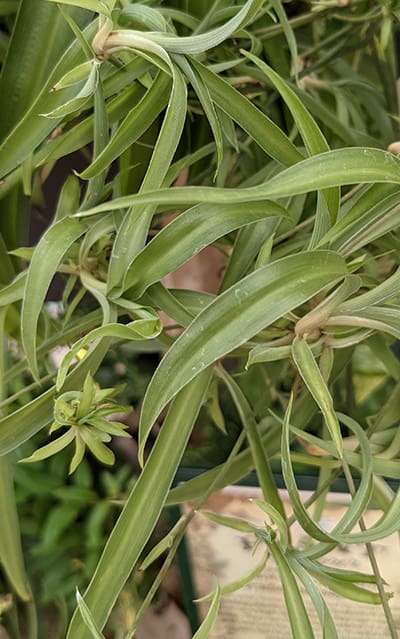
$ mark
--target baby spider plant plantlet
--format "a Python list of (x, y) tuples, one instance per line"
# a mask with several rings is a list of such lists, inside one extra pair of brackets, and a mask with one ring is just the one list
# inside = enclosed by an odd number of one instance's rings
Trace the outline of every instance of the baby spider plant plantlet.
[(118, 412), (128, 412), (130, 407), (113, 403), (112, 398), (118, 389), (100, 389), (88, 372), (82, 391), (69, 391), (61, 394), (54, 402), (54, 421), (50, 428), (49, 435), (62, 428), (68, 429), (65, 433), (50, 443), (40, 448), (27, 458), (20, 460), (25, 463), (43, 460), (59, 452), (73, 442), (76, 448), (69, 467), (69, 474), (73, 473), (81, 462), (85, 454), (86, 448), (101, 462), (109, 465), (114, 463), (115, 459), (114, 453), (105, 444), (111, 441), (113, 435), (125, 437), (130, 437), (129, 433), (125, 432), (127, 425), (107, 418)]

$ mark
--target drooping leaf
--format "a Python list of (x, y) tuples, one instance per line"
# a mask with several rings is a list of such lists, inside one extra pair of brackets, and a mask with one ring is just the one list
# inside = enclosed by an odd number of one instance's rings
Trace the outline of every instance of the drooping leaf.
[[(185, 449), (192, 427), (204, 398), (210, 379), (211, 371), (206, 370), (189, 385), (179, 393), (172, 404), (159, 435), (143, 470), (133, 488), (122, 512), (108, 540), (94, 575), (84, 596), (86, 602), (98, 627), (103, 627), (116, 600), (152, 531), (163, 506), (178, 465)], [(77, 610), (72, 619), (66, 639), (87, 639), (86, 628)], [(160, 467), (164, 469), (161, 477), (159, 473)]]
[(347, 148), (332, 151), (308, 158), (284, 170), (264, 184), (253, 187), (238, 189), (221, 189), (209, 187), (178, 187), (171, 190), (164, 189), (117, 198), (110, 202), (95, 207), (79, 215), (91, 215), (139, 204), (151, 204), (177, 206), (203, 202), (208, 203), (251, 202), (299, 194), (333, 186), (353, 184), (361, 182), (370, 183), (376, 182), (400, 184), (400, 159), (384, 151), (375, 149)]
[(221, 596), (221, 589), (219, 585), (217, 585), (214, 596), (211, 603), (210, 607), (205, 618), (193, 637), (193, 639), (207, 639), (215, 622), (218, 612)]
[(181, 215), (164, 228), (135, 258), (127, 271), (124, 283), (124, 290), (129, 289), (129, 295), (140, 296), (150, 284), (158, 281), (217, 239), (237, 228), (271, 216), (286, 216), (286, 211), (280, 206), (270, 202), (264, 202), (244, 208), (242, 204), (216, 205), (197, 205)]
[(0, 456), (0, 511), (2, 518), (2, 531), (0, 537), (0, 562), (10, 582), (18, 595), (23, 601), (31, 601), (31, 594), (25, 570), (24, 564), (23, 553), (20, 538), (20, 530), (17, 511), (15, 501), (14, 488), (12, 478), (12, 465), (9, 456)]
[(307, 610), (306, 609), (292, 569), (284, 553), (278, 545), (272, 542), (268, 547), (277, 565), (279, 573), (290, 623), (293, 639), (314, 639), (314, 635)]
[(322, 413), (329, 432), (337, 450), (337, 454), (341, 457), (343, 452), (343, 442), (339, 423), (334, 410), (332, 397), (315, 359), (311, 349), (306, 340), (296, 337), (293, 342), (292, 347), (292, 355), (298, 371), (311, 394), (318, 405)]
[[(174, 395), (205, 368), (256, 334), (263, 328), (301, 304), (328, 284), (338, 280), (346, 274), (345, 266), (338, 256), (327, 252), (310, 253), (306, 255), (296, 255), (284, 258), (257, 270), (226, 291), (201, 312), (188, 328), (176, 341), (160, 364), (149, 385), (143, 404), (140, 427), (140, 447), (141, 455), (149, 431), (161, 410)], [(298, 272), (304, 273), (302, 280), (302, 288), (298, 286)]]
[(37, 364), (36, 345), (36, 339), (37, 325), (42, 306), (50, 283), (62, 259), (69, 248), (85, 231), (85, 226), (80, 224), (78, 220), (71, 218), (63, 218), (47, 230), (36, 247), (29, 267), (25, 285), (25, 291), (22, 308), (21, 329), (22, 339), (25, 352), (34, 377), (39, 378), (39, 373)]
[(158, 317), (154, 313), (153, 317), (149, 312), (149, 319), (141, 319), (135, 320), (127, 324), (113, 323), (108, 323), (95, 329), (78, 340), (64, 357), (58, 372), (56, 387), (58, 391), (63, 386), (69, 366), (80, 350), (93, 341), (105, 337), (111, 337), (129, 341), (132, 340), (142, 340), (155, 338), (162, 331), (161, 323)]

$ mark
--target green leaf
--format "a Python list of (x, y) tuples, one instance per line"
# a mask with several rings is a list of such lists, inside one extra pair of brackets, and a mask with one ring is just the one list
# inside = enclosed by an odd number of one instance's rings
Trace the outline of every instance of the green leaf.
[(74, 175), (69, 175), (65, 181), (61, 189), (54, 218), (54, 223), (65, 217), (72, 215), (79, 207), (80, 191), (80, 186), (78, 178)]
[[(72, 40), (72, 34), (59, 11), (58, 7), (47, 2), (38, 3), (34, 0), (18, 1), (19, 9), (8, 49), (7, 56), (2, 68), (0, 83), (1, 109), (0, 138), (3, 139), (9, 135), (25, 116), (48, 80), (52, 70)], [(74, 9), (69, 13), (82, 25), (87, 18), (80, 9)], [(28, 155), (33, 151), (33, 146), (26, 146)], [(3, 157), (1, 162), (8, 162), (9, 158)], [(20, 148), (13, 151), (20, 152)]]
[(189, 81), (195, 91), (206, 116), (214, 137), (217, 153), (217, 165), (214, 178), (219, 172), (223, 158), (223, 136), (222, 125), (218, 111), (215, 107), (208, 90), (198, 72), (192, 67), (187, 59), (183, 56), (174, 55), (174, 59)]
[[(35, 46), (27, 47), (26, 34), (20, 33), (16, 44), (17, 50), (26, 52), (29, 57), (28, 63), (30, 76), (36, 80), (36, 69), (43, 69), (45, 74), (42, 79), (43, 87), (38, 95), (29, 93), (24, 113), (8, 127), (7, 134), (0, 148), (0, 177), (3, 177), (24, 161), (27, 156), (46, 138), (57, 125), (57, 121), (40, 117), (41, 113), (52, 110), (74, 94), (74, 88), (65, 89), (65, 96), (61, 102), (59, 92), (48, 93), (54, 83), (68, 71), (84, 60), (84, 55), (78, 42), (73, 42), (62, 55), (65, 45), (71, 38), (71, 33), (63, 18), (57, 8), (46, 2), (40, 3), (41, 10), (46, 7), (50, 9), (53, 17), (44, 16), (38, 11), (35, 0), (31, 0), (22, 4), (28, 9), (25, 18), (27, 23), (26, 28), (35, 36)], [(90, 38), (94, 33), (96, 25), (94, 23), (85, 30), (85, 34)], [(1, 87), (8, 99), (12, 91)], [(49, 33), (51, 33), (53, 46), (49, 46), (48, 41)], [(14, 74), (19, 63), (15, 63), (10, 72)], [(60, 38), (58, 21), (61, 25), (63, 34)], [(33, 49), (37, 54), (39, 59), (32, 55)], [(12, 75), (12, 81), (15, 85), (15, 76)], [(34, 28), (32, 21), (35, 15)], [(44, 60), (50, 61), (44, 65)], [(13, 91), (18, 100), (19, 96)], [(39, 25), (41, 33), (37, 31)], [(37, 42), (42, 44), (36, 47)]]
[(291, 56), (292, 60), (291, 67), (291, 73), (295, 76), (297, 81), (298, 71), (298, 56), (297, 41), (293, 31), (292, 26), (290, 22), (287, 17), (285, 10), (282, 4), (281, 0), (271, 0), (271, 5), (278, 18), (285, 36)]
[(21, 544), (18, 517), (15, 500), (13, 481), (13, 471), (11, 462), (9, 456), (0, 456), (0, 509), (2, 524), (1, 524), (0, 547), (0, 562), (14, 590), (23, 601), (31, 601), (31, 594), (25, 570), (24, 564), (23, 553)]
[[(214, 491), (235, 483), (250, 473), (254, 468), (251, 452), (248, 448), (240, 452), (231, 463), (229, 468), (225, 474), (223, 483), (218, 480), (218, 475), (221, 471), (221, 466), (216, 467), (197, 476), (171, 489), (166, 505), (178, 504), (188, 500), (192, 500), (201, 497), (212, 483)], [(293, 425), (303, 430), (312, 418), (316, 412), (317, 408), (309, 393), (305, 391), (294, 403), (293, 415), (291, 420)], [(279, 453), (281, 446), (281, 423), (272, 417), (266, 417), (262, 423), (263, 427), (262, 444), (268, 452), (270, 458), (275, 454)], [(334, 380), (348, 364), (351, 358), (351, 352), (349, 348), (336, 354), (331, 378)], [(369, 466), (369, 462), (360, 457), (357, 461), (357, 467)], [(363, 474), (361, 484), (365, 479), (368, 483), (372, 477), (369, 472)], [(367, 450), (369, 451), (368, 441)]]
[[(314, 295), (325, 286), (338, 280), (347, 273), (343, 262), (337, 255), (327, 252), (310, 253), (306, 255), (296, 255), (281, 259), (254, 272), (226, 291), (207, 306), (193, 321), (186, 331), (179, 337), (161, 362), (148, 387), (142, 409), (140, 427), (140, 450), (141, 454), (150, 429), (164, 406), (174, 395), (205, 368), (258, 333), (262, 329), (298, 306)], [(298, 284), (298, 272), (303, 273), (301, 288)]]
[(218, 366), (217, 372), (226, 386), (232, 398), (241, 420), (250, 446), (259, 483), (262, 490), (264, 499), (270, 503), (272, 508), (278, 512), (283, 520), (285, 520), (285, 511), (275, 483), (269, 461), (262, 444), (259, 427), (254, 417), (253, 411), (240, 387), (231, 376), (225, 370), (222, 366)]
[(86, 448), (85, 444), (79, 434), (78, 432), (75, 438), (75, 451), (70, 463), (68, 474), (70, 475), (73, 474), (82, 461), (83, 460)]
[(80, 111), (94, 94), (96, 90), (99, 80), (99, 64), (96, 60), (91, 63), (91, 68), (85, 83), (75, 96), (49, 112), (40, 114), (47, 118), (52, 118), (56, 119), (63, 118), (68, 115), (77, 111)]
[(310, 622), (308, 613), (306, 609), (295, 578), (290, 565), (286, 557), (280, 547), (274, 543), (269, 543), (268, 547), (276, 563), (278, 568), (292, 633), (293, 639), (314, 639), (314, 634)]
[(295, 515), (297, 520), (303, 529), (313, 538), (323, 542), (335, 542), (334, 538), (320, 527), (308, 514), (299, 496), (292, 465), (290, 454), (290, 423), (293, 401), (293, 397), (291, 395), (282, 425), (282, 442), (281, 446), (282, 464), (282, 471), (286, 487), (288, 491)]
[(188, 54), (193, 54), (202, 53), (220, 44), (228, 38), (238, 29), (245, 24), (248, 17), (252, 18), (261, 6), (265, 4), (266, 0), (248, 0), (232, 19), (221, 26), (211, 31), (197, 35), (178, 37), (168, 33), (146, 33), (146, 37), (163, 47), (167, 51), (171, 53)]
[(290, 165), (300, 161), (303, 157), (289, 139), (275, 123), (263, 113), (238, 91), (234, 89), (231, 85), (208, 68), (193, 58), (191, 63), (205, 83), (215, 104), (242, 128), (269, 155), (283, 165)]
[(399, 188), (391, 184), (381, 184), (377, 183), (372, 185), (364, 190), (359, 197), (357, 197), (350, 207), (344, 210), (343, 214), (333, 227), (319, 240), (318, 246), (331, 245), (343, 251), (347, 249), (352, 250), (351, 245), (355, 240), (358, 241), (358, 236), (368, 233), (371, 225), (374, 225), (397, 204)]
[[(246, 369), (255, 363), (277, 361), (284, 359), (290, 359), (292, 352), (292, 344), (280, 346), (278, 340), (267, 343), (259, 344), (250, 350), (246, 364)], [(319, 340), (309, 345), (314, 355), (320, 355), (323, 347), (323, 341)]]
[[(185, 81), (180, 71), (167, 59), (172, 74), (173, 82), (169, 102), (148, 166), (139, 191), (144, 192), (161, 186), (174, 156), (180, 141), (186, 117), (187, 95), (187, 89)], [(107, 286), (108, 291), (121, 286), (127, 269), (130, 263), (137, 253), (142, 249), (146, 242), (149, 227), (155, 210), (154, 206), (144, 208), (135, 207), (127, 213), (119, 229), (114, 245), (109, 267)]]
[[(205, 396), (212, 372), (207, 370), (178, 394), (172, 404), (144, 468), (134, 485), (123, 510), (109, 538), (94, 575), (84, 596), (86, 602), (89, 607), (98, 626), (103, 627), (118, 596), (137, 561), (155, 525), (165, 501), (178, 465), (185, 449), (193, 425)], [(86, 628), (77, 612), (75, 612), (68, 631), (67, 639), (87, 639)], [(163, 472), (159, 473), (161, 467)]]
[(297, 560), (292, 553), (287, 553), (287, 559), (293, 571), (300, 579), (307, 591), (313, 603), (318, 615), (322, 631), (323, 631), (323, 639), (338, 639), (338, 637), (334, 623), (334, 622), (328, 608), (314, 580)]
[(364, 309), (360, 314), (332, 315), (326, 323), (326, 326), (349, 326), (370, 328), (391, 335), (400, 340), (400, 307), (380, 307), (376, 306), (368, 309)]
[(317, 124), (303, 104), (300, 98), (294, 93), (290, 87), (273, 69), (258, 58), (250, 53), (242, 50), (242, 54), (258, 66), (271, 82), (282, 97), (290, 110), (307, 150), (310, 155), (315, 155), (329, 150), (329, 146)]
[(334, 410), (332, 397), (320, 370), (317, 364), (311, 349), (306, 340), (296, 336), (292, 345), (292, 355), (297, 368), (306, 386), (321, 410), (327, 427), (336, 448), (338, 456), (342, 458), (343, 452), (343, 443), (339, 423)]
[(93, 431), (86, 427), (79, 428), (80, 435), (86, 445), (92, 453), (98, 460), (107, 465), (113, 465), (115, 461), (115, 456), (113, 452), (103, 444), (97, 436)]
[(183, 213), (160, 231), (156, 236), (135, 258), (127, 271), (124, 283), (124, 290), (129, 289), (129, 297), (138, 297), (142, 295), (148, 286), (160, 280), (217, 239), (237, 228), (271, 216), (287, 216), (286, 210), (272, 202), (262, 202), (244, 208), (242, 204), (216, 205), (198, 205)]
[[(359, 276), (355, 275), (350, 275), (344, 279), (342, 284), (329, 295), (319, 304), (297, 322), (295, 328), (296, 335), (307, 337), (307, 334), (311, 333), (316, 329), (322, 328), (328, 319), (341, 305), (346, 299), (358, 291), (361, 285), (361, 280)], [(312, 343), (310, 347), (312, 350)]]
[[(221, 587), (221, 595), (229, 594), (241, 589), (242, 588), (253, 581), (257, 577), (261, 574), (265, 567), (268, 556), (266, 554), (261, 561), (256, 564), (255, 567), (248, 571), (248, 572), (238, 579), (226, 584)], [(195, 600), (198, 602), (207, 601), (212, 600), (213, 594), (214, 593), (210, 593), (199, 598)]]
[(37, 450), (30, 456), (19, 460), (19, 463), (28, 463), (40, 461), (45, 459), (56, 454), (62, 450), (67, 446), (74, 440), (75, 436), (75, 432), (73, 428), (70, 428), (68, 431), (58, 438), (46, 445), (42, 447)]
[(0, 306), (7, 306), (15, 302), (23, 299), (26, 282), (27, 272), (23, 271), (17, 275), (11, 283), (3, 287), (0, 291)]
[(78, 608), (83, 620), (93, 639), (104, 639), (104, 636), (98, 627), (89, 608), (80, 594), (78, 589), (76, 589), (76, 597)]
[(144, 4), (133, 4), (131, 3), (122, 7), (119, 16), (119, 23), (124, 25), (133, 22), (138, 23), (147, 30), (152, 31), (167, 31), (168, 27), (166, 20), (159, 10), (153, 8)]
[(85, 232), (86, 228), (75, 219), (71, 218), (63, 218), (48, 229), (44, 234), (35, 249), (28, 271), (22, 308), (21, 327), (22, 340), (27, 359), (35, 379), (40, 378), (37, 364), (36, 341), (37, 324), (47, 291), (53, 277), (63, 257), (72, 244)]
[[(358, 467), (361, 472), (361, 478), (359, 487), (346, 512), (330, 534), (338, 543), (353, 543), (353, 539), (357, 538), (357, 533), (347, 534), (357, 523), (369, 504), (372, 492), (373, 464), (369, 441), (364, 431), (356, 421), (341, 413), (336, 414), (341, 422), (345, 424), (355, 435), (360, 446), (361, 452), (360, 458), (356, 460), (351, 459), (353, 454), (349, 451), (345, 451), (345, 457), (348, 462)], [(304, 518), (309, 518), (296, 491), (292, 490), (291, 495), (293, 506), (303, 522)], [(303, 555), (311, 558), (315, 558), (325, 554), (327, 548), (326, 544), (317, 544), (309, 550), (303, 551)], [(290, 464), (288, 464), (289, 471), (292, 475), (293, 483), (294, 481), (294, 475)]]
[(257, 527), (243, 519), (221, 515), (212, 512), (204, 511), (199, 511), (199, 515), (200, 514), (208, 519), (213, 522), (222, 526), (228, 527), (237, 531), (247, 533), (255, 533)]
[(52, 90), (56, 91), (87, 80), (94, 65), (94, 60), (87, 60), (70, 70), (58, 81), (57, 81)]
[[(329, 146), (325, 138), (317, 124), (308, 111), (299, 97), (291, 89), (285, 81), (267, 65), (258, 58), (247, 52), (241, 52), (261, 69), (279, 92), (290, 110), (302, 138), (309, 154), (314, 155), (329, 151)], [(338, 188), (327, 190), (324, 194), (329, 209), (331, 221), (335, 222), (339, 207), (339, 200), (340, 194)]]
[(350, 314), (357, 313), (376, 305), (381, 304), (393, 298), (398, 298), (400, 295), (400, 267), (393, 274), (378, 285), (373, 287), (368, 291), (352, 299), (345, 301), (339, 306), (338, 311), (341, 314)]
[(279, 532), (279, 543), (281, 548), (285, 552), (288, 546), (289, 542), (289, 531), (287, 523), (286, 518), (282, 516), (281, 512), (274, 508), (271, 504), (264, 501), (257, 499), (253, 499), (254, 503), (268, 515), (272, 521), (277, 527)]
[[(139, 570), (145, 571), (155, 561), (163, 554), (167, 551), (170, 550), (174, 542), (174, 531), (172, 530), (157, 543), (146, 556), (142, 562)], [(179, 526), (181, 522), (179, 520), (177, 526)]]
[(279, 223), (279, 219), (271, 218), (240, 229), (236, 237), (230, 259), (226, 268), (220, 288), (222, 292), (231, 286), (243, 276), (247, 272), (253, 261), (259, 252), (264, 242), (271, 238)]
[[(94, 124), (93, 147), (93, 158), (95, 159), (104, 150), (108, 143), (110, 137), (108, 116), (105, 101), (103, 81), (100, 76), (95, 92), (94, 99)], [(81, 208), (87, 208), (101, 201), (109, 167), (88, 181), (85, 197)]]
[(125, 325), (117, 323), (109, 323), (94, 329), (76, 342), (66, 355), (65, 355), (58, 371), (56, 386), (58, 391), (63, 385), (68, 371), (69, 366), (79, 351), (90, 343), (100, 338), (111, 337), (129, 341), (152, 339), (159, 335), (162, 329), (162, 326), (158, 316), (149, 314), (150, 319), (141, 319), (135, 320)]
[(197, 631), (193, 637), (193, 639), (206, 639), (208, 638), (216, 619), (218, 612), (220, 603), (221, 595), (221, 589), (219, 585), (217, 585), (214, 596), (211, 603), (210, 607), (204, 620)]
[(51, 2), (55, 2), (59, 4), (71, 6), (80, 7), (92, 12), (93, 12), (109, 17), (111, 16), (111, 10), (116, 2), (111, 0), (48, 0)]
[(96, 389), (94, 380), (90, 373), (88, 373), (83, 384), (82, 393), (80, 397), (76, 416), (78, 420), (86, 416), (89, 412), (94, 402), (95, 394)]
[(305, 193), (327, 187), (365, 182), (400, 183), (400, 159), (387, 152), (375, 149), (349, 148), (330, 151), (304, 160), (284, 170), (265, 183), (257, 186), (239, 189), (222, 189), (210, 187), (178, 187), (116, 198), (112, 201), (99, 205), (79, 215), (91, 215), (139, 204), (152, 204), (176, 206), (198, 203), (208, 203), (251, 202)]
[(360, 603), (373, 604), (377, 605), (381, 604), (380, 594), (361, 587), (347, 580), (339, 578), (339, 576), (335, 577), (326, 572), (323, 566), (299, 556), (299, 560), (309, 573), (317, 579), (325, 586), (340, 596)]
[(81, 178), (86, 179), (93, 177), (110, 166), (111, 162), (121, 155), (127, 148), (140, 138), (156, 119), (167, 104), (170, 90), (170, 77), (164, 73), (159, 72), (150, 87), (141, 100), (130, 109), (128, 113), (107, 145), (94, 160), (80, 175)]
[[(0, 420), (0, 453), (4, 454), (16, 449), (20, 445), (49, 424), (52, 418), (55, 393), (54, 386), (21, 408)], [(109, 339), (106, 338), (94, 349), (85, 356), (67, 377), (63, 389), (67, 390), (79, 388), (83, 383), (88, 371), (94, 374), (109, 349)]]

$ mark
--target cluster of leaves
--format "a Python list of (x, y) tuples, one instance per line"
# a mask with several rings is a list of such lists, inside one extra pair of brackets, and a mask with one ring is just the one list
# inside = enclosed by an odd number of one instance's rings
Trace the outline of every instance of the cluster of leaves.
[(54, 421), (48, 434), (52, 434), (60, 428), (68, 427), (67, 432), (59, 438), (34, 452), (31, 456), (19, 461), (26, 462), (34, 462), (46, 459), (62, 450), (71, 443), (75, 442), (75, 452), (70, 464), (69, 473), (73, 473), (82, 461), (85, 453), (86, 447), (102, 462), (109, 465), (114, 463), (115, 457), (113, 453), (104, 443), (111, 441), (111, 435), (116, 435), (122, 437), (130, 437), (129, 433), (124, 432), (128, 425), (112, 419), (106, 420), (117, 412), (128, 412), (130, 407), (113, 403), (108, 400), (119, 390), (114, 388), (100, 389), (88, 372), (82, 391), (70, 391), (62, 394), (55, 400), (54, 409)]
[[(399, 529), (400, 493), (394, 496), (385, 478), (400, 479), (398, 417), (400, 364), (390, 348), (400, 337), (399, 283), (400, 160), (384, 149), (398, 137), (394, 33), (398, 12), (397, 3), (283, 3), (279, 0), (173, 2), (119, 3), (109, 0), (62, 0), (59, 7), (48, 0), (32, 13), (29, 0), (7, 3), (3, 42), (5, 51), (1, 79), (3, 141), (0, 147), (1, 207), (1, 263), (0, 315), (3, 338), (11, 334), (23, 349), (24, 357), (3, 379), (3, 410), (7, 413), (7, 383), (24, 368), (30, 370), (33, 388), (52, 381), (50, 388), (0, 420), (1, 519), (7, 523), (0, 544), (0, 560), (14, 590), (30, 606), (31, 596), (24, 569), (11, 476), (14, 451), (53, 421), (70, 427), (65, 435), (32, 455), (35, 460), (76, 437), (77, 447), (72, 469), (83, 459), (85, 444), (104, 462), (112, 461), (103, 442), (122, 431), (104, 419), (114, 408), (102, 405), (111, 393), (97, 389), (92, 378), (114, 340), (143, 345), (150, 339), (166, 352), (146, 389), (139, 427), (139, 460), (144, 466), (108, 539), (88, 587), (70, 622), (67, 639), (98, 638), (130, 573), (135, 567), (165, 505), (195, 498), (198, 509), (212, 490), (238, 480), (255, 467), (271, 526), (252, 532), (278, 565), (294, 637), (313, 637), (297, 581), (301, 580), (315, 606), (327, 639), (337, 634), (314, 577), (346, 596), (383, 605), (392, 638), (397, 636), (382, 579), (374, 561), (370, 543)], [(243, 429), (225, 462), (182, 486), (169, 490), (201, 407), (207, 399), (214, 421), (223, 428), (218, 402), (220, 386), (228, 390)], [(33, 250), (24, 248), (28, 203), (40, 201), (43, 186), (61, 159), (76, 150), (87, 158), (87, 167), (78, 175), (72, 171), (61, 186), (52, 221)], [(167, 288), (162, 280), (209, 244), (219, 247), (226, 267), (217, 295)], [(367, 349), (391, 379), (378, 412), (366, 414), (354, 407), (353, 370), (361, 349)], [(329, 574), (319, 560), (338, 544), (367, 544), (373, 575)], [(326, 490), (343, 471), (353, 498), (344, 517), (329, 534), (318, 523)], [(279, 457), (296, 520), (310, 537), (310, 548), (302, 553), (290, 546), (289, 525), (271, 471), (272, 457)], [(309, 502), (317, 504), (312, 517), (301, 501), (293, 471), (295, 460), (319, 469), (319, 486)], [(65, 277), (63, 327), (50, 322), (42, 307), (55, 274)], [(227, 357), (241, 368), (261, 370), (268, 392), (264, 403), (246, 383), (239, 384), (220, 361)], [(146, 565), (166, 549), (168, 566), (194, 510), (152, 551)], [(43, 365), (53, 347), (68, 343), (70, 348), (59, 369), (42, 376)], [(208, 613), (195, 639), (208, 636), (223, 589), (217, 587)], [(146, 463), (143, 452), (154, 422), (168, 408), (163, 425)], [(373, 497), (383, 509), (382, 518), (367, 530), (362, 517)], [(178, 336), (160, 323), (160, 309), (181, 328)], [(144, 604), (149, 604), (165, 568), (156, 577)], [(377, 585), (373, 594), (358, 585), (364, 581)], [(159, 223), (173, 210), (179, 214), (165, 225)], [(302, 442), (304, 453), (291, 448), (292, 440)], [(358, 489), (354, 488), (353, 474), (362, 475)]]

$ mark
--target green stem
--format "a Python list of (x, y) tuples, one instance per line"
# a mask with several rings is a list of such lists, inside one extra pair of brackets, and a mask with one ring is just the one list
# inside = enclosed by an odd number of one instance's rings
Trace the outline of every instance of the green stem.
[(268, 456), (264, 449), (257, 422), (254, 418), (253, 412), (247, 400), (239, 386), (225, 370), (222, 366), (217, 367), (218, 374), (224, 382), (234, 402), (245, 430), (254, 462), (259, 483), (263, 493), (264, 499), (276, 508), (286, 521), (286, 514), (275, 483), (271, 469)]
[[(375, 555), (374, 550), (371, 543), (366, 543), (366, 548), (370, 563), (375, 577), (378, 590), (389, 630), (391, 639), (398, 639), (398, 635), (395, 624), (384, 587), (384, 584)], [(351, 496), (354, 498), (356, 490), (353, 478), (348, 464), (346, 460), (342, 457), (342, 464), (343, 472), (345, 476)], [(363, 516), (359, 520), (359, 525), (362, 532), (367, 530)]]

